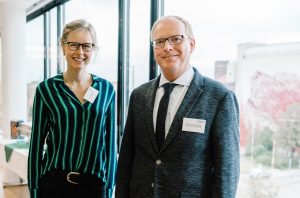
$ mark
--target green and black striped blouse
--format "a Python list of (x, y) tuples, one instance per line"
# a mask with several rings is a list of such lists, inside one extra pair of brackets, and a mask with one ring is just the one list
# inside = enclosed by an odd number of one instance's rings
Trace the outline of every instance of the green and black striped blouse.
[(62, 73), (56, 76), (48, 79), (39, 84), (36, 90), (33, 108), (32, 130), (30, 147), (28, 161), (28, 181), (30, 192), (32, 198), (38, 197), (39, 179), (49, 171), (53, 170), (70, 171), (74, 171), (96, 175), (105, 183), (108, 190), (108, 194), (112, 195), (112, 190), (115, 183), (115, 177), (117, 158), (116, 133), (115, 130), (115, 93), (111, 83), (99, 77), (92, 75), (93, 80), (92, 87), (99, 91), (97, 96), (93, 103), (87, 101), (82, 105), (75, 95), (64, 83)]

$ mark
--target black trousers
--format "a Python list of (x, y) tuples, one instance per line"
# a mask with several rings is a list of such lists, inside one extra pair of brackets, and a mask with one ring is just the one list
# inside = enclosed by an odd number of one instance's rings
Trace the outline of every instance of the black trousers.
[(48, 173), (40, 179), (39, 188), (38, 192), (41, 198), (106, 198), (106, 193), (105, 184), (99, 179), (95, 176), (89, 175), (72, 175), (71, 180), (79, 184), (70, 183), (67, 179), (68, 172), (57, 171), (53, 171)]

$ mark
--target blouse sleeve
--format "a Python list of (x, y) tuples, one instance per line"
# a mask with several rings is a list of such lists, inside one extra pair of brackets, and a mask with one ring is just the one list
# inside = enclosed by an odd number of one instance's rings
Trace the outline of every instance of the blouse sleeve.
[(106, 145), (107, 165), (106, 177), (107, 179), (106, 186), (107, 192), (107, 196), (108, 198), (112, 197), (113, 190), (115, 183), (115, 177), (117, 162), (117, 137), (115, 128), (115, 93), (113, 92), (110, 102), (107, 114), (106, 121)]
[(28, 162), (28, 184), (30, 192), (30, 197), (35, 198), (39, 197), (38, 194), (38, 183), (41, 173), (41, 165), (43, 152), (44, 142), (47, 132), (48, 119), (47, 118), (47, 107), (43, 99), (43, 95), (41, 92), (40, 84), (36, 90), (33, 106), (32, 119), (32, 128), (30, 145), (29, 149)]

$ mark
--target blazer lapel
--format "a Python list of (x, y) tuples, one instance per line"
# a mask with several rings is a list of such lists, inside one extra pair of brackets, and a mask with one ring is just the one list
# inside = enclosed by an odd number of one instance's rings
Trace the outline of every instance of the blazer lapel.
[(156, 93), (157, 88), (159, 84), (159, 82), (160, 76), (158, 76), (152, 83), (147, 91), (145, 101), (146, 101), (145, 110), (145, 118), (144, 118), (146, 122), (146, 129), (148, 133), (150, 140), (157, 154), (158, 152), (158, 148), (157, 143), (155, 138), (153, 120), (153, 111)]
[(199, 72), (194, 68), (195, 73), (190, 85), (184, 97), (182, 102), (177, 111), (169, 130), (168, 134), (164, 143), (160, 151), (161, 152), (167, 147), (175, 136), (177, 132), (181, 131), (182, 128), (183, 118), (187, 116), (192, 108), (193, 108), (198, 99), (203, 91), (201, 87), (203, 83), (203, 78)]

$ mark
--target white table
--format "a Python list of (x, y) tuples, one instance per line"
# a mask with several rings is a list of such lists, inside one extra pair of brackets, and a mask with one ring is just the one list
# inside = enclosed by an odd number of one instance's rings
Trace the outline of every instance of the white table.
[[(27, 167), (28, 149), (13, 149), (12, 153), (9, 160), (7, 161), (6, 162), (5, 145), (7, 144), (11, 144), (21, 140), (9, 139), (0, 139), (0, 162), (5, 168), (14, 173), (21, 179), (25, 182), (27, 181)], [(6, 182), (5, 179), (10, 180), (14, 180), (10, 178), (3, 178), (4, 182)]]

